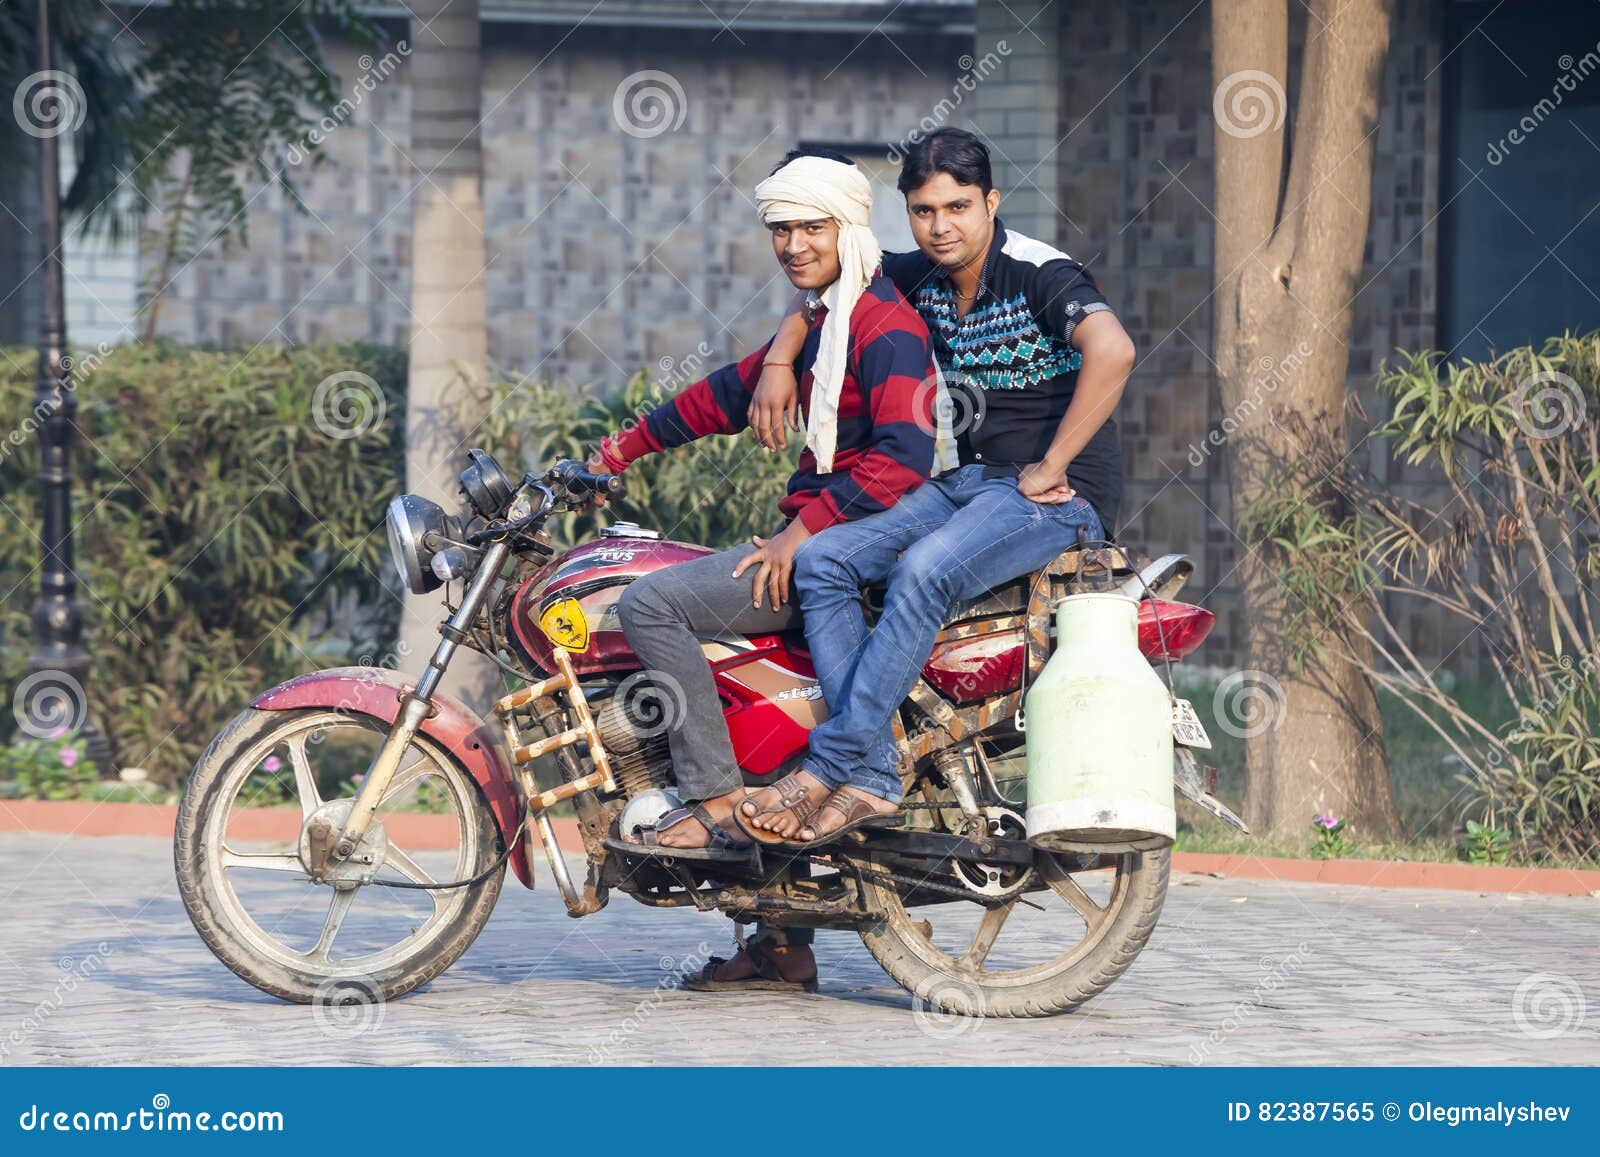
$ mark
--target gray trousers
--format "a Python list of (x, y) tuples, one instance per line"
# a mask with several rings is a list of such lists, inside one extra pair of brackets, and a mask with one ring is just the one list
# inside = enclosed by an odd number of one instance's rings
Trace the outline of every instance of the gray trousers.
[(792, 601), (775, 612), (768, 606), (753, 606), (754, 567), (735, 580), (731, 575), (738, 562), (757, 548), (749, 543), (725, 552), (665, 568), (631, 582), (618, 601), (618, 613), (625, 636), (656, 683), (660, 684), (676, 718), (668, 736), (679, 792), (685, 800), (696, 801), (733, 792), (742, 782), (709, 666), (697, 635), (762, 633), (799, 628), (801, 620), (798, 606)]
[[(658, 571), (630, 583), (618, 601), (618, 615), (628, 641), (655, 682), (661, 684), (677, 712), (668, 737), (680, 797), (691, 802), (733, 792), (743, 783), (723, 717), (722, 705), (698, 635), (724, 633), (739, 635), (796, 629), (802, 623), (798, 606), (793, 600), (778, 610), (753, 606), (754, 567), (735, 580), (731, 575), (738, 562), (756, 549), (753, 543)], [(772, 943), (798, 946), (813, 943), (812, 928), (770, 929), (758, 924), (756, 933)]]

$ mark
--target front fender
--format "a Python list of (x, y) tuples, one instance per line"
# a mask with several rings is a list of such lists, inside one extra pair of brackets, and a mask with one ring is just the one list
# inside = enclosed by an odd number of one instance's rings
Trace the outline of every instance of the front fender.
[[(509, 844), (518, 829), (524, 805), (502, 747), (502, 737), (474, 711), (455, 698), (436, 692), (432, 701), (438, 712), (425, 720), (419, 730), (452, 752), (482, 789), (504, 840)], [(358, 712), (392, 724), (400, 710), (399, 693), (410, 684), (401, 673), (382, 667), (353, 666), (323, 670), (296, 677), (267, 690), (254, 699), (250, 706), (264, 710), (320, 708)], [(508, 856), (514, 874), (527, 888), (534, 886), (525, 846), (520, 840)]]

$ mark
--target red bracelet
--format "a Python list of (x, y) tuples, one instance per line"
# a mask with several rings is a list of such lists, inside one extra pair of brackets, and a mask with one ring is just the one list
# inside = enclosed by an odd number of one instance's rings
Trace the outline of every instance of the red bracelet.
[(619, 456), (615, 451), (613, 437), (608, 435), (600, 441), (597, 452), (602, 461), (611, 473), (622, 473), (629, 464), (627, 460)]

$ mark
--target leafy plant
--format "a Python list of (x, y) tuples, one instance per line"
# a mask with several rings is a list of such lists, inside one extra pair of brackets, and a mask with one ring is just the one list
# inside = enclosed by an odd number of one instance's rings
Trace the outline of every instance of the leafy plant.
[(1510, 833), (1506, 829), (1469, 819), (1466, 823), (1466, 833), (1458, 842), (1459, 858), (1479, 866), (1499, 865), (1507, 862), (1510, 850)]
[(1315, 839), (1313, 854), (1319, 859), (1326, 860), (1343, 858), (1355, 851), (1355, 845), (1343, 834), (1348, 822), (1325, 813), (1319, 813), (1313, 817), (1312, 823)]
[[(1552, 338), (1540, 348), (1518, 348), (1490, 361), (1449, 363), (1435, 353), (1402, 354), (1377, 382), (1393, 411), (1374, 430), (1408, 466), (1435, 470), (1450, 494), (1448, 503), (1427, 505), (1407, 500), (1325, 440), (1306, 435), (1298, 461), (1284, 464), (1241, 528), (1244, 535), (1272, 552), (1282, 583), (1299, 598), (1283, 629), (1303, 658), (1330, 650), (1356, 662), (1375, 682), (1433, 728), (1462, 763), (1462, 778), (1503, 821), (1525, 858), (1559, 856), (1593, 860), (1600, 852), (1600, 589), (1600, 333)], [(1414, 653), (1401, 620), (1407, 603), (1445, 608), (1480, 640), (1516, 717), (1509, 725), (1481, 717), (1450, 694), (1444, 674)]]
[(99, 769), (83, 755), (83, 743), (75, 734), (62, 729), (50, 737), (40, 738), (29, 737), (0, 747), (0, 780), (12, 783), (11, 794), (16, 798), (58, 800), (79, 798), (85, 795), (87, 787), (99, 781)]
[[(222, 721), (245, 704), (250, 695), (294, 674), (382, 653), (392, 645), (401, 612), (382, 531), (384, 506), (403, 486), (404, 353), (372, 347), (327, 345), (280, 351), (261, 346), (244, 356), (161, 344), (118, 348), (86, 370), (80, 382), (73, 511), (79, 589), (95, 671), (87, 686), (94, 716), (114, 742), (121, 763), (143, 766), (160, 785), (179, 782)], [(9, 688), (21, 677), (29, 648), (39, 546), (30, 494), (37, 488), (38, 440), (30, 434), (34, 354), (13, 348), (0, 362), (0, 422), (17, 437), (0, 440), (0, 490), (7, 533), (0, 536), (0, 583), (13, 594), (0, 606), (0, 678)], [(342, 428), (318, 386), (338, 374), (365, 375), (370, 422)]]
[[(280, 156), (293, 145), (320, 162), (310, 130), (342, 100), (341, 85), (322, 49), (328, 35), (335, 35), (363, 50), (379, 43), (378, 28), (349, 0), (172, 0), (145, 19), (141, 34), (129, 35), (127, 23), (97, 0), (53, 0), (51, 5), (58, 69), (72, 79), (53, 88), (64, 95), (64, 120), (82, 122), (70, 138), (76, 149), (74, 176), (64, 195), (64, 208), (87, 228), (103, 228), (115, 238), (134, 231), (148, 207), (156, 219), (142, 238), (152, 260), (152, 278), (145, 288), (147, 337), (153, 334), (159, 296), (205, 239), (248, 240), (249, 202), (260, 188), (276, 184), (299, 206), (292, 168)], [(24, 86), (37, 70), (34, 4), (0, 5), (0, 88), (23, 99)], [(35, 145), (22, 126), (9, 119), (0, 126), (0, 158), (12, 172)]]

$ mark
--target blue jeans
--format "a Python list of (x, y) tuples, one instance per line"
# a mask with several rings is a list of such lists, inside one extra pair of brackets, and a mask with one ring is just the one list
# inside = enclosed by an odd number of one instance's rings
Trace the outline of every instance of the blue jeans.
[[(831, 527), (803, 543), (795, 558), (794, 583), (818, 680), (838, 691), (827, 697), (831, 717), (812, 731), (806, 769), (832, 787), (849, 783), (893, 802), (901, 793), (891, 719), (918, 678), (950, 609), (1000, 584), (1041, 568), (1083, 536), (1101, 540), (1105, 532), (1093, 507), (1081, 497), (1062, 504), (1037, 504), (1018, 493), (1016, 477), (983, 478), (984, 467), (973, 463), (930, 480), (889, 509), (866, 519)], [(861, 586), (888, 578), (884, 611), (869, 634), (861, 605)]]

